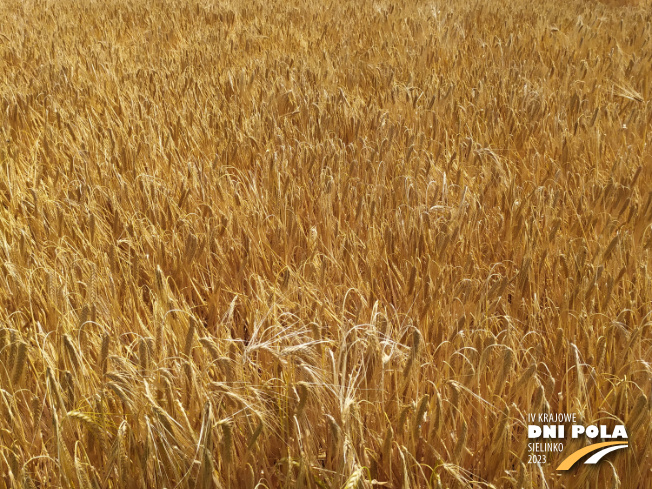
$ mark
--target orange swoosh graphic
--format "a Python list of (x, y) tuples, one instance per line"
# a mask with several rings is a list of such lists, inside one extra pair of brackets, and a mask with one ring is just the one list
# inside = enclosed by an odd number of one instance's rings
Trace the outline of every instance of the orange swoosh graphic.
[(568, 470), (581, 458), (591, 453), (601, 449), (605, 447), (617, 445), (626, 445), (629, 443), (621, 441), (615, 442), (606, 442), (595, 444), (593, 444), (576, 451), (566, 458), (557, 468), (558, 471), (564, 471)]

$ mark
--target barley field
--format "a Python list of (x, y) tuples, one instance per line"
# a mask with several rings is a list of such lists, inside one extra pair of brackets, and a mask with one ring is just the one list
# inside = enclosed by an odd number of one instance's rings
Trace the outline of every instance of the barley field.
[[(542, 1), (230, 0), (1, 0), (0, 13), (0, 488), (269, 488), (493, 488), (652, 488), (652, 207), (652, 10), (647, 2)], [(630, 446), (597, 464), (559, 473), (555, 465), (588, 440), (571, 440), (545, 464), (528, 464), (527, 413), (575, 413), (584, 424), (626, 425)]]

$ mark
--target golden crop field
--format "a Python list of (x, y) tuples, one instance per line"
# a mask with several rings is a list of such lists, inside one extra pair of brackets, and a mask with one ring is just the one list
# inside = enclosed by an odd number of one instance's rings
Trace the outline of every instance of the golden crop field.
[[(0, 488), (398, 488), (652, 488), (652, 150), (652, 12), (649, 3), (580, 1), (252, 0), (1, 0), (0, 9)], [(578, 423), (626, 426), (629, 446), (594, 465), (581, 464), (564, 473), (555, 469), (562, 459), (595, 439), (566, 439), (562, 453), (549, 452), (547, 463), (529, 463), (528, 413), (575, 413)]]

